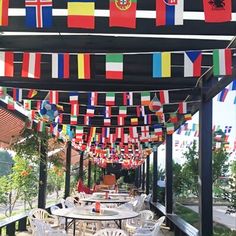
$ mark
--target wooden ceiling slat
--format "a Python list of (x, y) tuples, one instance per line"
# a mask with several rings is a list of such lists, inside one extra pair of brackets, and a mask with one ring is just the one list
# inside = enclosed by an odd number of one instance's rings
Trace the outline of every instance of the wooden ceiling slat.
[(47, 29), (27, 28), (25, 25), (25, 17), (14, 16), (9, 18), (9, 25), (2, 30), (8, 32), (6, 31), (33, 32), (54, 32), (77, 33), (98, 33), (121, 34), (170, 34), (177, 35), (175, 34), (186, 35), (235, 35), (236, 31), (235, 22), (217, 23), (206, 23), (200, 20), (184, 20), (184, 25), (180, 26), (169, 26), (155, 27), (155, 19), (143, 19), (137, 18), (137, 25), (136, 29), (119, 28), (113, 27), (109, 27), (109, 23), (108, 18), (102, 17), (96, 17), (96, 28), (93, 30), (73, 28), (67, 28), (67, 22), (66, 17), (55, 16), (53, 19), (53, 27)]

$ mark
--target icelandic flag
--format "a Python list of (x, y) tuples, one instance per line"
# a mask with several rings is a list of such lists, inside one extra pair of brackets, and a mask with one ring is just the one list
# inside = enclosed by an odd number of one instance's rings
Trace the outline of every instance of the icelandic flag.
[(184, 0), (156, 0), (156, 26), (175, 25), (183, 25), (183, 20), (184, 4)]
[(25, 0), (26, 16), (26, 25), (29, 27), (44, 28), (48, 28), (52, 26), (52, 0)]
[(201, 75), (201, 69), (202, 55), (201, 51), (188, 51), (184, 53), (184, 77), (197, 77)]
[(63, 78), (68, 79), (69, 77), (69, 60), (70, 58), (69, 53), (62, 53), (56, 54), (58, 53), (53, 53), (52, 56), (52, 78), (57, 78), (61, 79)]

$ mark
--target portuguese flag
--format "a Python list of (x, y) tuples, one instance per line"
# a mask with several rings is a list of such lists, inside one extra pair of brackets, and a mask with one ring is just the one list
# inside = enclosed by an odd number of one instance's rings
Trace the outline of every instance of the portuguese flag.
[(110, 0), (110, 11), (109, 26), (111, 27), (115, 27), (136, 28), (136, 16), (137, 0)]

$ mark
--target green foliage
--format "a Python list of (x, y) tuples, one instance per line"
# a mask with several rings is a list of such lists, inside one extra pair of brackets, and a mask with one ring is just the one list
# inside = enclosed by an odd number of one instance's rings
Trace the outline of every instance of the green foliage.
[(11, 172), (11, 168), (13, 163), (12, 157), (9, 152), (5, 151), (0, 151), (0, 176), (6, 175), (10, 173)]
[(180, 196), (185, 192), (184, 189), (184, 183), (183, 185), (184, 181), (182, 171), (182, 166), (180, 164), (173, 162), (173, 189), (176, 196)]

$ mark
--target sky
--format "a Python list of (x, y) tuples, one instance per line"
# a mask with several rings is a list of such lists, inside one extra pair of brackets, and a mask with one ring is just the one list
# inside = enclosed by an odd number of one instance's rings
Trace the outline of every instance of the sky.
[[(213, 102), (213, 125), (220, 126), (224, 132), (225, 126), (232, 126), (231, 132), (229, 133), (229, 137), (230, 147), (233, 148), (236, 137), (236, 104), (234, 104), (234, 100), (236, 95), (236, 91), (229, 91), (226, 98), (224, 102), (217, 101), (217, 96), (214, 97)], [(198, 142), (198, 137), (194, 137), (194, 132), (191, 132), (191, 136), (186, 136), (184, 131), (180, 135), (175, 132), (173, 135), (173, 160), (177, 163), (182, 164), (186, 161), (183, 157), (183, 152), (187, 150), (186, 148), (182, 148), (181, 146), (185, 141), (185, 146), (195, 140)], [(158, 164), (161, 168), (165, 168), (165, 145), (161, 145), (158, 149)], [(192, 118), (192, 120), (187, 122), (189, 127), (191, 128), (193, 123), (195, 124), (199, 124), (199, 113), (196, 113)], [(236, 151), (230, 155), (230, 160), (236, 160)]]

